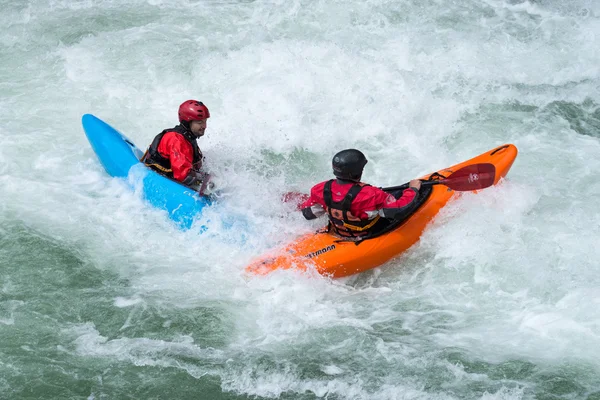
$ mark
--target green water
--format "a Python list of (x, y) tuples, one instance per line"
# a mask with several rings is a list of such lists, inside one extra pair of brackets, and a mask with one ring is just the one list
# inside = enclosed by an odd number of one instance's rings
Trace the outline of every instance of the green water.
[[(591, 1), (469, 1), (443, 4), (437, 1), (212, 1), (198, 2), (126, 1), (37, 1), (21, 3), (0, 0), (0, 151), (0, 399), (485, 399), (600, 399), (600, 256), (599, 105), (598, 5)], [(343, 148), (362, 148), (369, 160), (363, 178), (376, 186), (391, 186), (461, 161), (505, 143), (515, 143), (520, 153), (505, 182), (476, 196), (466, 195), (446, 207), (410, 251), (380, 268), (340, 281), (288, 271), (257, 279), (244, 276), (243, 269), (256, 256), (322, 226), (322, 222), (309, 223), (278, 200), (288, 190), (308, 191), (314, 183), (329, 178), (331, 156)], [(162, 212), (151, 207), (124, 181), (107, 176), (82, 133), (80, 115), (90, 112), (110, 122), (143, 149), (161, 129), (175, 125), (176, 107), (187, 98), (199, 98), (209, 106), (212, 115), (200, 146), (228, 196), (218, 206), (205, 211), (192, 231), (179, 231)], [(223, 214), (239, 224), (230, 230), (220, 223)]]

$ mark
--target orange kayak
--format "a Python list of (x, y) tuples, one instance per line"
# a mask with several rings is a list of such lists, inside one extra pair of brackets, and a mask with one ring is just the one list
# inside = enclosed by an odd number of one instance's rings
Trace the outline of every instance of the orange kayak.
[[(254, 260), (246, 269), (247, 273), (264, 275), (275, 270), (294, 268), (301, 270), (313, 268), (321, 274), (336, 278), (356, 274), (379, 266), (404, 252), (417, 242), (427, 225), (447, 202), (457, 193), (443, 184), (421, 188), (417, 204), (405, 218), (393, 221), (381, 219), (383, 225), (373, 237), (358, 241), (349, 241), (325, 230), (305, 235), (282, 248), (274, 250)], [(498, 183), (509, 171), (517, 155), (517, 148), (511, 144), (505, 144), (464, 162), (422, 177), (423, 180), (444, 178), (460, 168), (479, 163), (492, 163), (495, 167), (494, 185)], [(400, 193), (407, 185), (401, 188), (394, 188)]]

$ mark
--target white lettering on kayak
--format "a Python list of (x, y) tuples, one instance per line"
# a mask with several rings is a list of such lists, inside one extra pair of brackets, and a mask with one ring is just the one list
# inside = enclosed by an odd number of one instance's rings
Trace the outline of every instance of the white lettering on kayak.
[(322, 249), (320, 249), (314, 252), (310, 253), (305, 256), (308, 258), (313, 258), (323, 254), (330, 251), (334, 250), (336, 247), (336, 246), (332, 244), (332, 245), (326, 247)]

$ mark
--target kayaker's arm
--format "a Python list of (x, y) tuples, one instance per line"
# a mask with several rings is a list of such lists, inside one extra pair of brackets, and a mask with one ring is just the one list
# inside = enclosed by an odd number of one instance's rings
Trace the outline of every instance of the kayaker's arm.
[(184, 137), (178, 134), (174, 133), (165, 135), (158, 148), (159, 152), (170, 161), (174, 179), (189, 185), (195, 178), (193, 171), (193, 150), (190, 144), (186, 141)]
[(403, 214), (406, 208), (410, 206), (417, 201), (418, 195), (417, 197), (418, 191), (413, 188), (409, 188), (404, 191), (403, 197), (409, 192), (413, 196), (411, 200), (407, 203), (400, 207), (385, 207), (379, 210), (379, 215), (385, 218), (390, 219), (396, 219), (399, 215)]
[(302, 209), (302, 213), (306, 220), (312, 220), (317, 218), (325, 214), (325, 210), (321, 205), (315, 204), (315, 205), (308, 207)]
[(322, 204), (323, 200), (319, 195), (322, 191), (322, 187), (324, 186), (324, 182), (314, 186), (311, 190), (310, 196), (303, 203), (298, 206), (298, 208), (302, 213), (306, 220), (312, 220), (318, 218), (326, 213), (325, 209)]
[(379, 215), (385, 218), (391, 219), (395, 219), (404, 212), (406, 208), (414, 204), (417, 200), (419, 191), (421, 184), (420, 180), (414, 180), (409, 183), (409, 188), (404, 190), (401, 197), (390, 203), (388, 201), (379, 211)]

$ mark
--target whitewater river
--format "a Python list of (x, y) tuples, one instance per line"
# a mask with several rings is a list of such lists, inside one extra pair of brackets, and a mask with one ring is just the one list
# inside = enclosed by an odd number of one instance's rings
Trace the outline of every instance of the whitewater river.
[[(596, 0), (210, 0), (202, 1), (120, 0), (0, 0), (0, 399), (8, 399), (549, 399), (600, 399), (600, 2)], [(342, 281), (288, 271), (256, 279), (241, 273), (253, 257), (318, 227), (278, 200), (285, 190), (307, 191), (314, 183), (330, 178), (331, 155), (344, 148), (358, 147), (370, 158), (363, 179), (378, 186), (394, 185), (475, 156), (504, 143), (515, 143), (520, 153), (505, 181), (476, 195), (468, 194), (446, 207), (411, 250), (382, 267)], [(89, 112), (111, 123), (144, 150), (157, 133), (176, 124), (178, 104), (192, 97), (204, 101), (212, 113), (200, 145), (226, 194), (222, 203), (208, 210), (190, 231), (179, 231), (163, 212), (149, 206), (124, 181), (107, 176), (81, 130), (81, 115)], [(229, 230), (218, 216), (227, 215), (241, 222)]]

